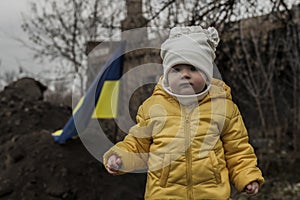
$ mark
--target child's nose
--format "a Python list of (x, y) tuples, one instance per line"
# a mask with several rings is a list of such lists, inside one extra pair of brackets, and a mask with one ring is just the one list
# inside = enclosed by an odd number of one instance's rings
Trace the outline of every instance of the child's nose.
[(184, 78), (190, 78), (190, 71), (185, 69), (186, 70), (182, 70), (181, 73), (181, 77)]

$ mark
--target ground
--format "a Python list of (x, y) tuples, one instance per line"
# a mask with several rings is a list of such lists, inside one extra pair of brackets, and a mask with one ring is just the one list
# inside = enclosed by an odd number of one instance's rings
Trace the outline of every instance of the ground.
[[(41, 89), (39, 83), (31, 79), (27, 79), (16, 82), (19, 84), (12, 84), (0, 93), (0, 189), (0, 199), (26, 199), (30, 200), (81, 199), (143, 199), (145, 180), (145, 174), (128, 174), (121, 176), (112, 176), (107, 173), (102, 164), (91, 155), (89, 153), (79, 139), (71, 140), (65, 144), (61, 145), (54, 143), (51, 133), (55, 130), (63, 127), (71, 114), (71, 109), (66, 106), (54, 105), (48, 102), (42, 101), (42, 92), (37, 92)], [(23, 88), (18, 88), (18, 85), (23, 85)]]
[[(80, 139), (69, 140), (65, 145), (55, 144), (50, 134), (55, 130), (62, 128), (71, 114), (71, 108), (65, 106), (52, 104), (43, 100), (43, 92), (46, 88), (38, 82), (30, 78), (26, 78), (17, 81), (4, 89), (0, 94), (0, 190), (0, 199), (19, 200), (21, 199), (36, 200), (74, 199), (95, 200), (107, 199), (112, 200), (126, 199), (134, 200), (143, 199), (144, 190), (146, 178), (145, 174), (128, 174), (120, 176), (113, 176), (107, 173), (101, 162), (94, 158), (85, 148)], [(300, 180), (296, 168), (300, 168), (295, 160), (287, 165), (279, 165), (273, 162), (264, 173), (266, 176), (266, 183), (257, 197), (251, 199), (299, 199), (300, 195)], [(246, 195), (233, 193), (233, 199), (249, 199)], [(283, 175), (282, 171), (288, 172)]]

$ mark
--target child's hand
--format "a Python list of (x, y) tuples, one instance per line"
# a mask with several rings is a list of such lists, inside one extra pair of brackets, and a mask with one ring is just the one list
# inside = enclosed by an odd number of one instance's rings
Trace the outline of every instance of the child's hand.
[(255, 195), (257, 194), (259, 189), (259, 185), (257, 181), (254, 181), (252, 182), (245, 187), (245, 192), (249, 195)]
[(117, 174), (117, 173), (120, 168), (122, 164), (122, 162), (120, 158), (116, 155), (111, 155), (108, 159), (107, 166), (107, 170), (109, 173), (114, 175)]

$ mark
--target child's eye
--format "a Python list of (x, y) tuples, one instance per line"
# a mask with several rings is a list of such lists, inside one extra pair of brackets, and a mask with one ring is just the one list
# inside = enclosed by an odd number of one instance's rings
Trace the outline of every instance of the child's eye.
[(177, 67), (173, 68), (174, 72), (180, 72), (180, 68), (175, 68)]
[(191, 66), (190, 70), (193, 71), (197, 71), (197, 69), (193, 66)]

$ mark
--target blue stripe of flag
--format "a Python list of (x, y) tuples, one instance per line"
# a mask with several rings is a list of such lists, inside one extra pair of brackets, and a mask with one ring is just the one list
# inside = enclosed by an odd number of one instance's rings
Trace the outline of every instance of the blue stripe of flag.
[(90, 121), (98, 100), (100, 96), (105, 80), (118, 80), (122, 77), (123, 63), (123, 56), (125, 44), (123, 41), (120, 46), (115, 50), (98, 74), (96, 78), (91, 85), (86, 93), (82, 104), (76, 112), (70, 118), (64, 127), (62, 133), (59, 135), (53, 135), (54, 141), (60, 144), (64, 144), (67, 140), (73, 137), (78, 135), (78, 132), (82, 132), (87, 126)]

